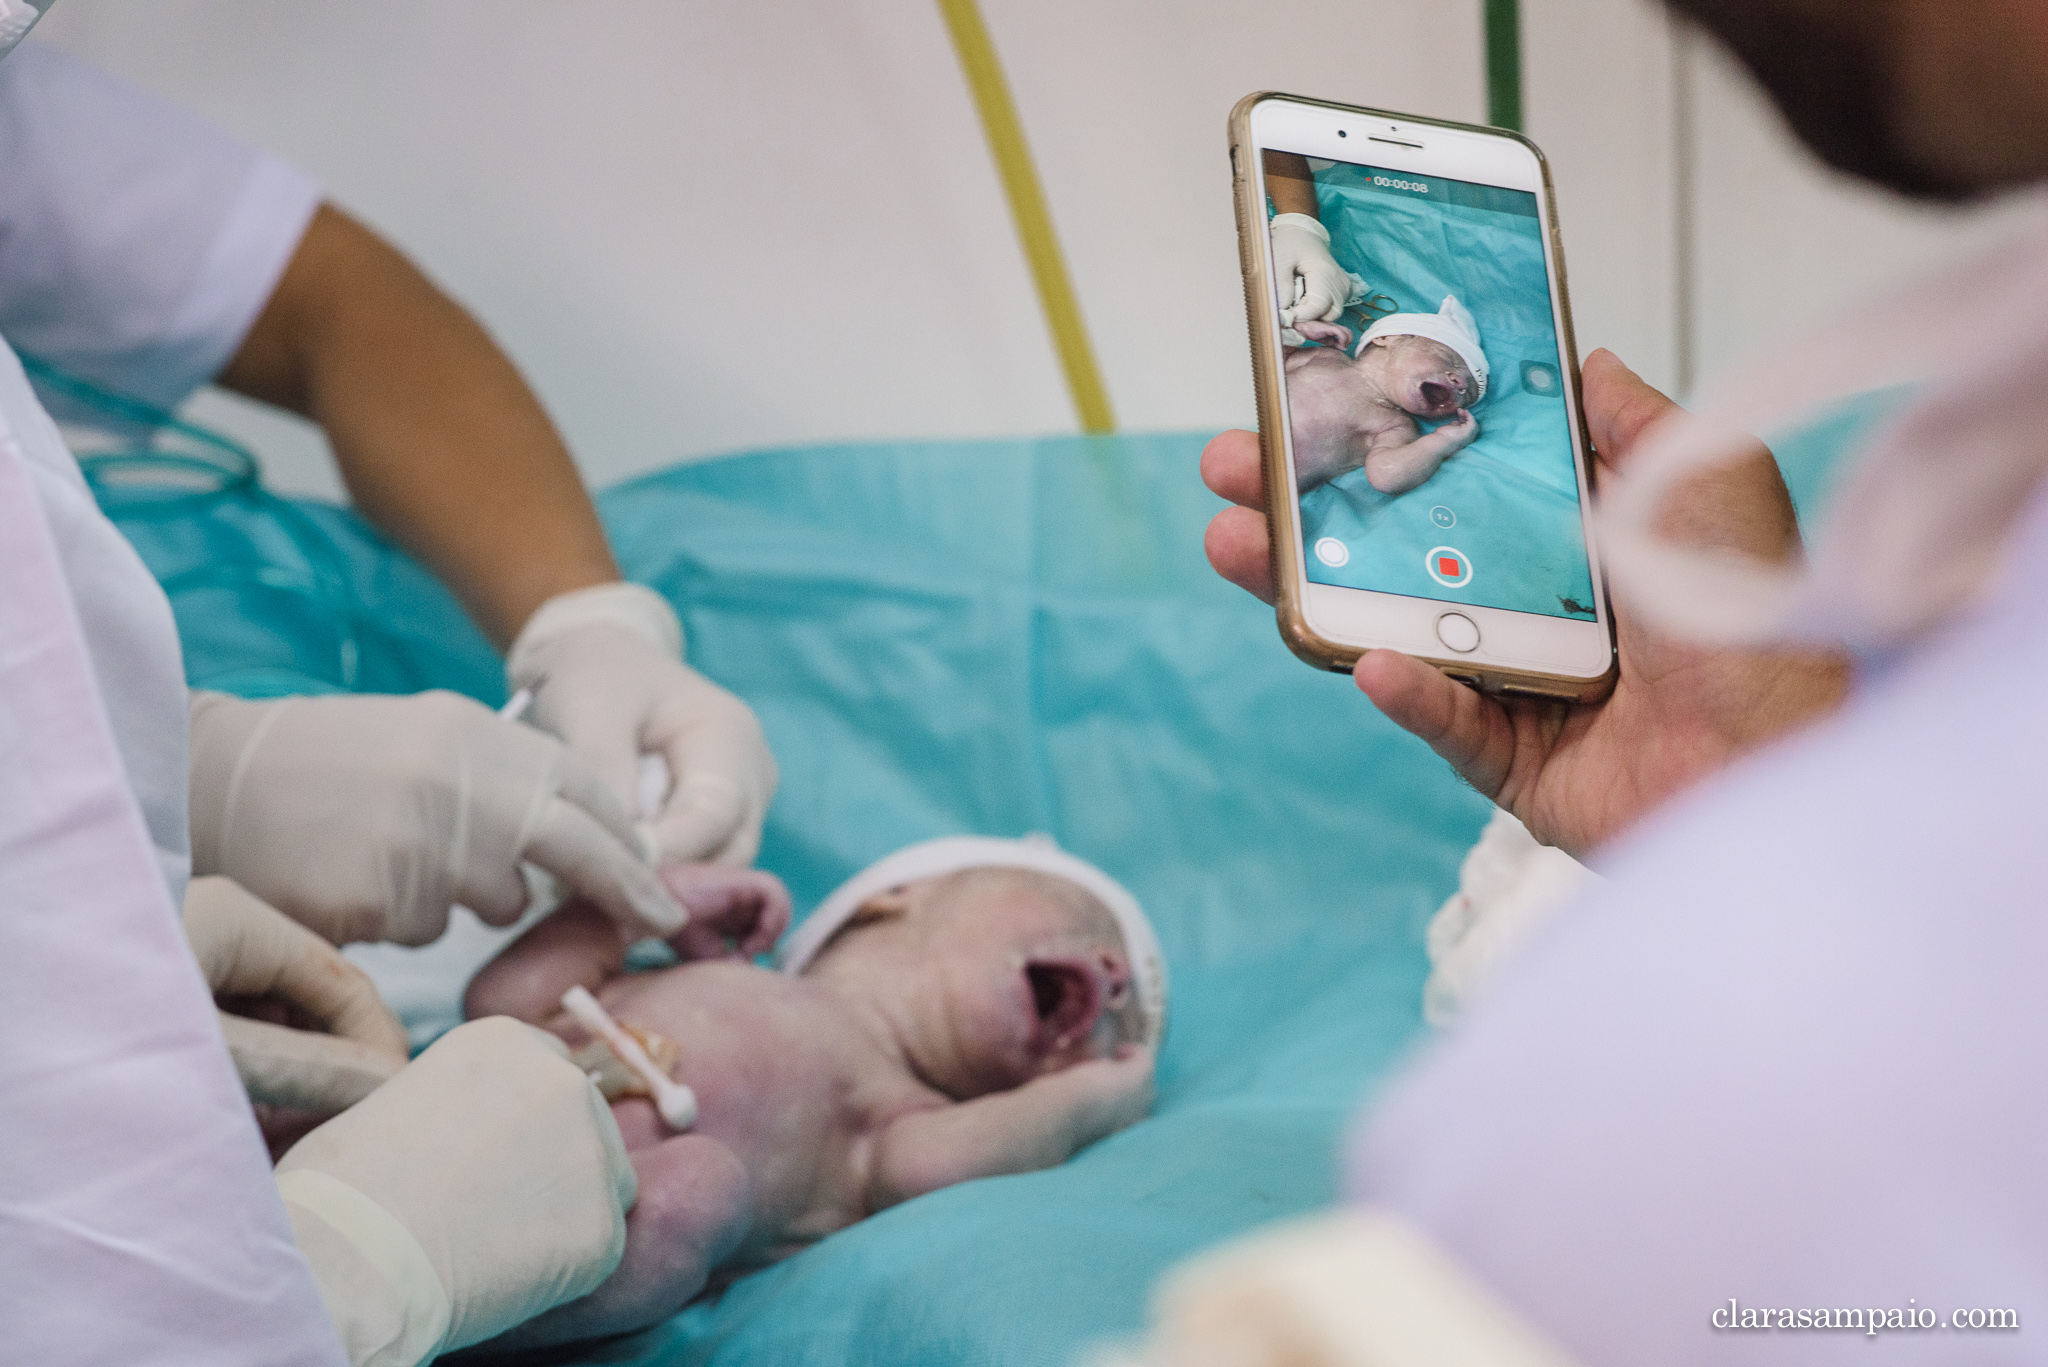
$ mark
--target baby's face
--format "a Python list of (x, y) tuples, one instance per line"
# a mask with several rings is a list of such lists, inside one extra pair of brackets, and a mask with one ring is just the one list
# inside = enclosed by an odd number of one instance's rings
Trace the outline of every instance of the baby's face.
[(1356, 360), (1361, 369), (1373, 369), (1392, 402), (1412, 415), (1429, 418), (1445, 418), (1473, 402), (1479, 387), (1475, 376), (1452, 349), (1434, 340), (1410, 335), (1395, 335), (1375, 339), (1364, 348)]
[(888, 1007), (914, 1065), (928, 1082), (960, 1100), (1005, 1089), (1082, 1061), (1114, 1054), (1121, 1019), (1131, 1017), (1134, 990), (1127, 956), (1092, 925), (1085, 894), (1056, 878), (1013, 870), (978, 869), (914, 883), (870, 900), (818, 964), (858, 990), (891, 994)]

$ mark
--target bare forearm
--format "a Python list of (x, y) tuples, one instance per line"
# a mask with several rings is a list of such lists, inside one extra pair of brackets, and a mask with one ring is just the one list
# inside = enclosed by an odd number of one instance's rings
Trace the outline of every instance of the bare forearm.
[(323, 205), (309, 227), (274, 294), (218, 381), (226, 388), (299, 413), (325, 430), (351, 495), (364, 514), (448, 583), (494, 643), (507, 645), (536, 606), (558, 593), (618, 578), (617, 568), (574, 464), (542, 407), (504, 354), (469, 314), (382, 240), (339, 211)]
[(1298, 213), (1319, 219), (1319, 210), (1312, 173), (1304, 157), (1296, 154), (1269, 151), (1264, 154), (1267, 192), (1276, 213)]
[(1446, 458), (1465, 445), (1466, 441), (1439, 430), (1397, 447), (1375, 449), (1369, 453), (1366, 463), (1367, 478), (1375, 490), (1387, 494), (1400, 494), (1417, 487), (1431, 477)]
[(1057, 1079), (1047, 1077), (1016, 1089), (904, 1117), (891, 1124), (878, 1145), (875, 1173), (870, 1183), (870, 1207), (878, 1210), (947, 1186), (981, 1177), (1036, 1171), (1061, 1164), (1082, 1146), (1074, 1107), (1049, 1094), (1057, 1088)]

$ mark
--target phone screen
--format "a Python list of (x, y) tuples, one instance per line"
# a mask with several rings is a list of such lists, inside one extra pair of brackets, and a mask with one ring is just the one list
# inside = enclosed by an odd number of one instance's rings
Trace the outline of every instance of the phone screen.
[(1588, 621), (1596, 615), (1537, 195), (1524, 191), (1269, 150), (1263, 156), (1281, 326), (1290, 452), (1299, 491), (1304, 564), (1311, 583)]

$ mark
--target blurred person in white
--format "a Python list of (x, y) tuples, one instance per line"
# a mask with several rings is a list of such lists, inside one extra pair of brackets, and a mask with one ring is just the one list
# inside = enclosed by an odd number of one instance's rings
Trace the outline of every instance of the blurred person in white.
[[(517, 728), (458, 698), (326, 698), (257, 703), (195, 694), (190, 715), (191, 846), (199, 874), (224, 874), (332, 940), (433, 941), (454, 902), (505, 925), (526, 905), (515, 854), (583, 883), (623, 921), (666, 934), (681, 915), (649, 873), (627, 866), (644, 842), (608, 837), (638, 811), (637, 758), (657, 752), (675, 779), (648, 831), (667, 859), (750, 862), (776, 778), (752, 711), (684, 664), (676, 613), (653, 591), (623, 583), (571, 457), (533, 393), (480, 325), (387, 243), (329, 202), (306, 173), (54, 48), (30, 39), (0, 65), (0, 329), (14, 349), (120, 394), (168, 409), (206, 382), (306, 416), (323, 429), (357, 509), (447, 582), (492, 642), (508, 650), (509, 683), (536, 690), (528, 719), (582, 760), (544, 837), (523, 829), (534, 727)], [(184, 730), (152, 722), (148, 760), (133, 774), (141, 791), (186, 781)], [(449, 799), (453, 776), (469, 763), (483, 788), (467, 806)], [(184, 831), (160, 829), (157, 845), (181, 863)]]
[[(0, 848), (0, 997), (9, 1007), (0, 1062), (0, 1261), (11, 1355), (34, 1361), (408, 1364), (495, 1334), (599, 1283), (617, 1263), (636, 1186), (616, 1125), (591, 1084), (542, 1034), (506, 1020), (472, 1022), (407, 1065), (397, 1024), (331, 947), (345, 938), (433, 939), (456, 900), (508, 921), (525, 906), (522, 860), (548, 868), (631, 929), (673, 930), (683, 915), (642, 859), (641, 841), (604, 775), (549, 736), (447, 695), (255, 704), (187, 697), (170, 605), (133, 550), (104, 516), (9, 344), (0, 341)], [(164, 406), (210, 376), (297, 401), (325, 425), (370, 511), (454, 579), (501, 641), (532, 614), (531, 652), (565, 676), (601, 663), (604, 685), (542, 686), (547, 713), (566, 731), (585, 707), (630, 710), (635, 742), (674, 739), (649, 719), (720, 717), (713, 739), (665, 749), (689, 788), (690, 761), (712, 776), (684, 799), (683, 843), (729, 859), (745, 855), (772, 775), (749, 714), (634, 634), (670, 625), (638, 591), (602, 587), (611, 565), (569, 467), (509, 368), (464, 315), (288, 168), (53, 52), (13, 49), (43, 6), (0, 0), (0, 333), (83, 376)], [(468, 550), (448, 509), (494, 487), (481, 506), (534, 555), (516, 575)], [(248, 1097), (334, 1112), (270, 1172)], [(197, 883), (181, 935), (194, 825), (204, 834), (200, 873), (234, 875), (292, 915), (218, 877)], [(225, 1031), (208, 992), (263, 1008)], [(496, 461), (487, 477), (464, 469), (479, 449)]]
[[(2048, 729), (2032, 699), (2048, 655), (2048, 238), (2038, 229), (1911, 292), (1931, 301), (1907, 348), (1880, 334), (1896, 298), (1880, 299), (1755, 364), (1696, 421), (1600, 351), (1585, 362), (1585, 409), (1603, 471), (1600, 522), (1616, 600), (1620, 677), (1612, 698), (1583, 709), (1483, 696), (1391, 651), (1368, 652), (1354, 673), (1361, 690), (1545, 843), (1590, 860), (1603, 879), (1539, 930), (1364, 1119), (1349, 1149), (1343, 1210), (1218, 1252), (1168, 1283), (1153, 1339), (1135, 1352), (1145, 1364), (1543, 1363), (2033, 1362), (2029, 1333), (2048, 1311), (2048, 1191), (2034, 1137), (2048, 1126), (2048, 1026), (2037, 1006), (2048, 923), (2036, 910), (2048, 863), (2037, 820)], [(1961, 199), (2048, 180), (2048, 0), (1672, 0), (1748, 65), (1799, 136), (1836, 168), (1920, 198)], [(1831, 401), (1908, 381), (1803, 541), (1773, 461), (1735, 435), (1826, 412)], [(1205, 478), (1234, 503), (1209, 529), (1210, 559), (1227, 579), (1270, 597), (1254, 442), (1228, 433), (1205, 453)], [(2002, 1318), (2006, 1332), (1956, 1333)]]

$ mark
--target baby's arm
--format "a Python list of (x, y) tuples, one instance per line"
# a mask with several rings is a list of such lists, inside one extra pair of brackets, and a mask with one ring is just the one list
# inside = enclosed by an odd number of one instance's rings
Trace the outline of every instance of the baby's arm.
[(1380, 493), (1400, 494), (1417, 487), (1431, 478), (1444, 460), (1473, 441), (1480, 431), (1476, 420), (1468, 410), (1460, 409), (1456, 420), (1444, 424), (1426, 435), (1408, 436), (1417, 430), (1412, 423), (1402, 423), (1380, 434), (1369, 449), (1364, 464), (1368, 482)]
[(898, 1117), (876, 1138), (867, 1183), (867, 1204), (871, 1213), (928, 1192), (975, 1178), (1034, 1171), (1056, 1166), (1090, 1144), (1144, 1117), (1153, 1098), (1153, 1054), (1139, 1048), (1118, 1059), (1090, 1061), (1037, 1078), (1017, 1088)]
[(627, 945), (614, 920), (590, 901), (572, 900), (531, 927), (476, 974), (465, 993), (463, 1007), (466, 1019), (504, 1014), (540, 1026), (560, 1015), (562, 994), (579, 985), (593, 991), (623, 971)]
[[(558, 1014), (562, 994), (578, 984), (592, 991), (623, 971), (628, 944), (616, 927), (588, 901), (570, 901), (527, 931), (477, 974), (464, 997), (466, 1017), (501, 1014), (542, 1025)], [(685, 960), (765, 953), (787, 927), (791, 908), (789, 894), (777, 877), (759, 870), (702, 864), (664, 866), (660, 876), (691, 917), (668, 941)]]

